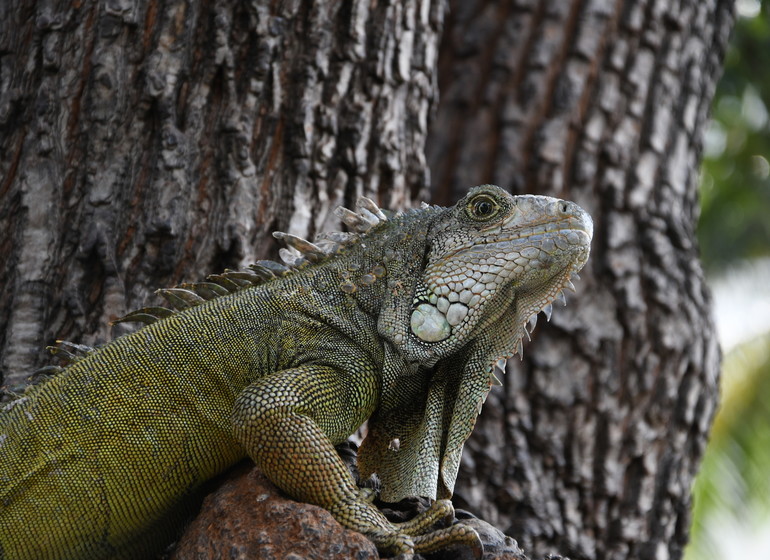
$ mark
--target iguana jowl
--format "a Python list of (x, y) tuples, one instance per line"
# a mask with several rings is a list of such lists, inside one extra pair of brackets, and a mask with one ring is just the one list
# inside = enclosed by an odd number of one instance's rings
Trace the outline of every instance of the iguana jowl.
[[(357, 213), (341, 210), (341, 218), (358, 233), (329, 235), (326, 248), (285, 234), (277, 234), (302, 253), (290, 271), (265, 261), (246, 273), (230, 273), (164, 292), (181, 310), (146, 309), (128, 316), (151, 324), (95, 350), (0, 411), (0, 559), (148, 558), (172, 539), (201, 483), (249, 455), (270, 479), (295, 498), (326, 507), (343, 525), (368, 535), (384, 553), (431, 551), (453, 542), (478, 540), (473, 531), (460, 525), (423, 534), (432, 520), (448, 511), (461, 451), (494, 378), (494, 368), (518, 350), (527, 325), (541, 310), (550, 316), (550, 304), (588, 259), (592, 230), (591, 218), (575, 204), (543, 196), (511, 196), (493, 185), (474, 187), (454, 208), (425, 207), (387, 218), (372, 202), (362, 198)], [(358, 454), (362, 474), (377, 472), (382, 482), (382, 498), (392, 502), (411, 495), (440, 499), (420, 520), (402, 525), (389, 523), (359, 490), (334, 448), (369, 418), (369, 433)]]

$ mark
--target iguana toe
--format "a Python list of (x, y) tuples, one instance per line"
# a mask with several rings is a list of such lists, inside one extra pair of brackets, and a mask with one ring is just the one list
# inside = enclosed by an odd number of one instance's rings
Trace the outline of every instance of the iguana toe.
[(446, 528), (437, 530), (414, 538), (414, 548), (415, 552), (425, 554), (448, 548), (457, 545), (466, 546), (472, 553), (474, 558), (478, 560), (482, 558), (484, 550), (481, 540), (477, 532), (472, 528), (463, 524), (460, 522)]

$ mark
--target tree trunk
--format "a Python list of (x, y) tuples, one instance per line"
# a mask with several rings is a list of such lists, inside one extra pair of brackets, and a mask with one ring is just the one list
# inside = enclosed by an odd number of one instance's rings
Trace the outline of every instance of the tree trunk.
[(0, 374), (14, 387), (48, 359), (42, 348), (60, 338), (92, 344), (110, 339), (109, 321), (147, 303), (150, 291), (263, 258), (274, 250), (269, 233), (278, 228), (304, 237), (339, 224), (330, 210), (365, 193), (387, 207), (402, 207), (425, 195), (427, 176), (424, 152), (429, 110), (435, 95), (436, 56), (444, 7), (442, 2), (264, 2), (132, 1), (34, 2), (7, 0), (0, 24), (0, 172), (1, 283), (0, 316), (7, 318), (0, 337)]
[(512, 186), (515, 192), (533, 192), (575, 200), (592, 214), (596, 225), (592, 255), (568, 307), (555, 309), (551, 323), (542, 322), (524, 351), (524, 361), (512, 360), (503, 386), (492, 391), (466, 449), (456, 491), (457, 500), (519, 540), (523, 550), (535, 557), (552, 551), (575, 558), (627, 559), (680, 558), (689, 528), (690, 491), (716, 405), (719, 354), (694, 234), (702, 135), (733, 19), (732, 2), (691, 0), (674, 3), (629, 1), (499, 2), (455, 0), (451, 2), (439, 57), (441, 102), (428, 140), (428, 160), (441, 203), (455, 199), (471, 183), (488, 182)]
[(152, 301), (150, 291), (268, 256), (275, 250), (268, 233), (276, 228), (304, 236), (339, 226), (329, 210), (364, 194), (393, 209), (424, 198), (432, 175), (434, 201), (450, 205), (470, 186), (484, 182), (575, 200), (593, 215), (596, 227), (593, 255), (575, 298), (538, 329), (521, 362), (512, 360), (504, 386), (491, 393), (465, 454), (457, 488), (458, 501), (510, 533), (532, 557), (553, 551), (577, 558), (678, 558), (687, 535), (690, 486), (715, 406), (719, 357), (694, 238), (697, 176), (702, 132), (732, 20), (731, 2), (683, 0), (670, 7), (661, 2), (452, 0), (448, 13), (442, 0), (214, 3), (190, 0), (78, 2), (7, 0), (0, 9), (0, 313), (0, 372), (10, 386), (18, 386), (35, 368), (49, 361), (41, 349), (59, 338), (94, 344), (111, 338), (108, 321)]

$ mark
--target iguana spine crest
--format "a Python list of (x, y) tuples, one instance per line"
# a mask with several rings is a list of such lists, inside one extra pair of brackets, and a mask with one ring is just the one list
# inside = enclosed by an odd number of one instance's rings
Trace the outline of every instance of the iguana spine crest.
[[(248, 270), (233, 270), (227, 269), (222, 273), (209, 275), (205, 281), (192, 283), (183, 283), (175, 287), (159, 289), (155, 293), (163, 297), (173, 308), (155, 306), (142, 308), (131, 312), (113, 321), (113, 324), (128, 322), (152, 323), (209, 300), (254, 286), (258, 286), (301, 269), (309, 264), (316, 264), (359, 242), (362, 234), (366, 234), (382, 223), (388, 221), (386, 214), (369, 198), (361, 197), (357, 204), (357, 212), (340, 206), (334, 211), (342, 221), (356, 233), (332, 232), (321, 234), (316, 244), (298, 236), (284, 232), (277, 231), (272, 234), (274, 238), (285, 243), (294, 252), (282, 247), (279, 253), (286, 265), (268, 260), (261, 260), (248, 266)], [(64, 350), (57, 350), (57, 354), (64, 355)]]

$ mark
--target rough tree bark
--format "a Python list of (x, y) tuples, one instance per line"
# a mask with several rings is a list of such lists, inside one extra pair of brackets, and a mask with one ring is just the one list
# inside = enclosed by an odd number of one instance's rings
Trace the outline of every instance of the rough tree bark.
[(512, 185), (514, 191), (542, 193), (574, 200), (588, 209), (596, 221), (592, 255), (570, 306), (555, 310), (551, 324), (541, 323), (530, 344), (525, 344), (523, 361), (512, 360), (503, 387), (491, 393), (466, 451), (456, 493), (471, 509), (516, 538), (529, 555), (557, 552), (576, 558), (653, 559), (680, 558), (689, 528), (690, 489), (716, 405), (719, 355), (694, 234), (702, 134), (733, 19), (732, 2), (691, 0), (678, 2), (573, 0), (561, 2), (499, 2), (455, 0), (451, 2), (439, 58), (441, 100), (427, 146), (434, 185), (442, 186), (441, 202), (455, 198), (470, 181)]
[(46, 360), (41, 348), (59, 338), (93, 343), (110, 339), (108, 321), (144, 304), (151, 290), (265, 257), (273, 247), (268, 233), (276, 228), (306, 237), (337, 224), (330, 210), (365, 193), (388, 207), (403, 207), (425, 193), (427, 178), (424, 150), (429, 110), (435, 97), (436, 53), (444, 6), (443, 2), (237, 2), (96, 0), (27, 2), (10, 0), (0, 7), (0, 218), (1, 294), (0, 371), (13, 386)]
[(678, 558), (687, 535), (690, 485), (715, 405), (718, 355), (692, 229), (697, 215), (695, 189), (702, 131), (732, 20), (732, 2), (684, 0), (674, 3), (639, 0), (500, 1), (442, 0), (213, 3), (190, 0), (6, 1), (0, 8), (0, 373), (12, 387), (49, 359), (40, 350), (58, 338), (97, 344), (112, 337), (107, 321), (151, 301), (151, 290), (266, 257), (275, 249), (267, 233), (277, 228), (305, 236), (337, 225), (329, 210), (364, 193), (388, 208), (414, 204), (433, 185), (434, 201), (451, 204), (469, 185), (485, 182), (576, 200), (593, 214), (596, 224), (594, 252), (577, 297), (539, 328), (522, 361), (512, 361), (504, 386), (490, 395), (465, 455), (457, 489), (458, 500), (514, 536), (532, 557), (555, 551), (576, 558)]

